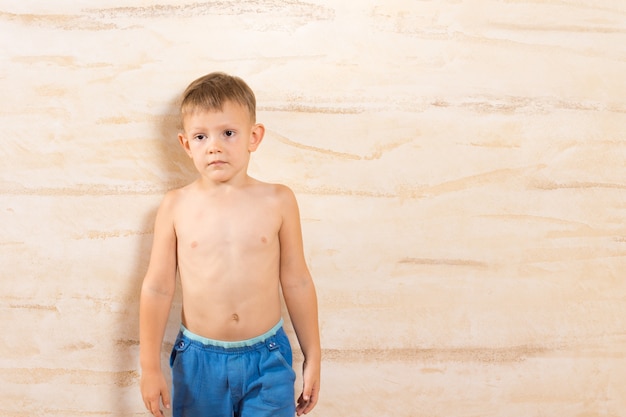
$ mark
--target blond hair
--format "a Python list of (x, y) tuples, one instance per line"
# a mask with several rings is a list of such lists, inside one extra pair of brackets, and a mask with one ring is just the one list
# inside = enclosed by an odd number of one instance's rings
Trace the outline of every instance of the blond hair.
[(238, 104), (248, 109), (252, 123), (256, 122), (256, 101), (254, 93), (251, 89), (241, 78), (221, 72), (212, 72), (193, 81), (186, 89), (183, 94), (180, 109), (181, 117), (199, 110), (204, 111), (221, 111), (225, 102), (230, 101)]

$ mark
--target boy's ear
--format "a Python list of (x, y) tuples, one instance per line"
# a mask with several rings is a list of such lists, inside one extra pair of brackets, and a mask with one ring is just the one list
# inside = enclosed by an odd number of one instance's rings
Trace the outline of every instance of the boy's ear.
[(248, 147), (249, 152), (253, 152), (256, 150), (263, 139), (265, 131), (264, 125), (259, 123), (254, 125), (252, 129), (249, 146)]
[(192, 157), (191, 150), (190, 152), (189, 142), (183, 133), (179, 133), (178, 136), (178, 138), (179, 142), (189, 157)]

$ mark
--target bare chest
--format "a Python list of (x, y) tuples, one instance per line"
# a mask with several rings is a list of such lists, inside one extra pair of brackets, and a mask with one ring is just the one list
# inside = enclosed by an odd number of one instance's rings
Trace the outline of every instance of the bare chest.
[(207, 253), (229, 250), (255, 252), (278, 244), (278, 234), (281, 222), (280, 215), (270, 206), (259, 204), (255, 205), (231, 206), (218, 204), (213, 206), (192, 207), (182, 210), (175, 223), (179, 250), (190, 250), (194, 252)]

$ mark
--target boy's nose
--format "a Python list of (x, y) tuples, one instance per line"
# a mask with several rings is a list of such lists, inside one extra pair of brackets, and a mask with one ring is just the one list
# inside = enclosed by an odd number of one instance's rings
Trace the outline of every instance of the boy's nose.
[(219, 146), (219, 141), (216, 139), (212, 138), (208, 138), (207, 141), (208, 141), (207, 148), (207, 153), (212, 154), (221, 152), (221, 150)]

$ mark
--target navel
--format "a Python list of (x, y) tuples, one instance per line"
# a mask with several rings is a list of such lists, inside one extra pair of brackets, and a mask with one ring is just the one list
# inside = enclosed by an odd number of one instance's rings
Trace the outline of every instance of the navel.
[(238, 314), (234, 313), (233, 313), (231, 318), (232, 318), (233, 321), (237, 321), (237, 322), (239, 321), (239, 317)]

